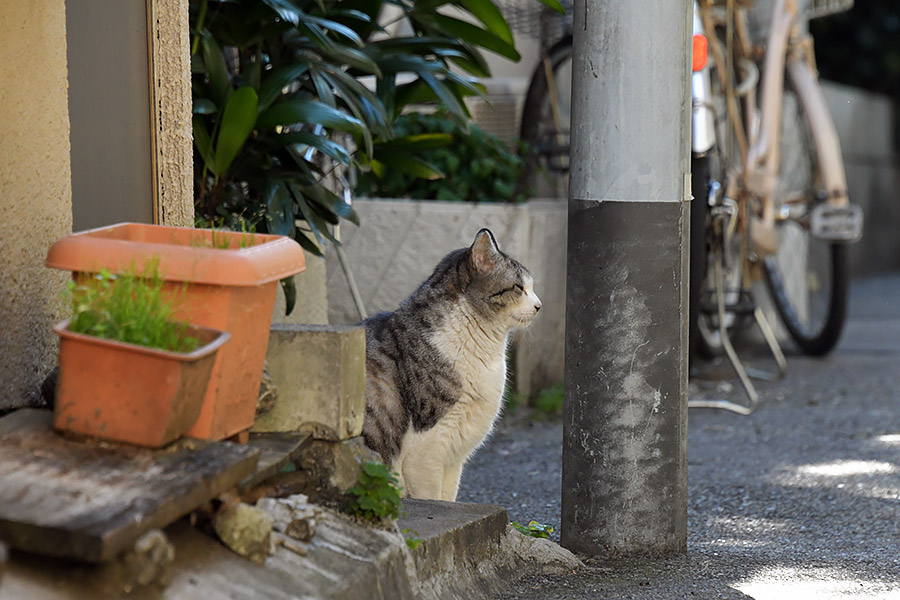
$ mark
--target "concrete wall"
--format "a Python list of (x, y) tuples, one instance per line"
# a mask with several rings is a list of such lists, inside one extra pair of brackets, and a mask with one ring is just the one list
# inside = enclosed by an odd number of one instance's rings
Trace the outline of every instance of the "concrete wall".
[(45, 253), (52, 242), (71, 231), (71, 203), (69, 129), (67, 101), (66, 29), (64, 0), (33, 0), (28, 2), (0, 2), (0, 110), (0, 217), (3, 227), (0, 237), (0, 281), (4, 282), (0, 302), (0, 410), (38, 402), (40, 381), (56, 359), (56, 339), (50, 328), (61, 316), (59, 297), (65, 278), (64, 274), (52, 272), (43, 265)]
[(900, 269), (900, 182), (900, 167), (894, 144), (895, 120), (894, 107), (891, 99), (885, 96), (830, 82), (823, 82), (825, 96), (839, 134), (844, 160), (850, 197), (853, 202), (860, 204), (865, 212), (864, 234), (862, 240), (850, 248), (851, 271), (854, 276), (866, 276)]
[[(496, 205), (424, 201), (358, 200), (354, 204), (362, 223), (360, 228), (349, 226), (342, 230), (345, 251), (369, 315), (385, 310), (392, 310), (428, 276), (441, 258), (454, 249), (470, 245), (477, 231), (484, 226), (490, 228), (504, 251), (527, 266), (535, 276), (535, 290), (542, 300), (543, 308), (532, 326), (519, 334), (516, 345), (515, 386), (518, 392), (529, 395), (562, 380), (564, 362), (566, 216), (565, 203), (557, 201), (534, 201), (521, 205)], [(327, 280), (330, 324), (346, 324), (360, 321), (344, 273), (332, 247), (327, 253)]]
[(285, 299), (282, 287), (278, 286), (272, 321), (273, 324), (310, 324), (323, 325), (329, 323), (328, 316), (329, 308), (326, 281), (326, 260), (305, 251), (306, 270), (294, 276), (295, 285), (297, 294), (295, 307), (290, 315), (285, 315)]

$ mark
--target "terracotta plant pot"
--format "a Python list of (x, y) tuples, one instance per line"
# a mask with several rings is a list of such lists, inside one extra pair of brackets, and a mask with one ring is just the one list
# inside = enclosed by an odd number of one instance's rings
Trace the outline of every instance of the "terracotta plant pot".
[(60, 368), (56, 394), (54, 426), (58, 429), (148, 447), (160, 447), (185, 434), (197, 421), (218, 351), (230, 337), (228, 333), (205, 328), (191, 327), (186, 333), (199, 339), (202, 345), (191, 353), (178, 353), (71, 332), (68, 319), (56, 326), (53, 331), (60, 336)]
[(95, 273), (104, 267), (114, 274), (132, 271), (141, 272), (150, 261), (158, 260), (159, 275), (167, 281), (167, 289), (179, 307), (175, 317), (195, 325), (228, 331), (233, 339), (218, 355), (200, 415), (188, 435), (206, 439), (222, 439), (249, 429), (253, 424), (277, 288), (279, 280), (305, 270), (304, 255), (298, 243), (288, 237), (126, 223), (77, 233), (57, 241), (49, 250), (46, 263), (50, 267), (81, 273)]

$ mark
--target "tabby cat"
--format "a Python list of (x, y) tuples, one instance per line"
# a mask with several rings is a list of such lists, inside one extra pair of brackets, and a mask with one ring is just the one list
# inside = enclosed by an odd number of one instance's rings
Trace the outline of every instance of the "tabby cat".
[(405, 496), (455, 501), (464, 463), (489, 434), (500, 411), (506, 376), (506, 351), (508, 336), (514, 329), (528, 325), (542, 305), (533, 288), (533, 277), (523, 265), (501, 252), (491, 231), (482, 228), (471, 246), (451, 252), (439, 263), (429, 278), (392, 313), (382, 313), (365, 320), (367, 348), (366, 410), (363, 433), (366, 442), (399, 474)]

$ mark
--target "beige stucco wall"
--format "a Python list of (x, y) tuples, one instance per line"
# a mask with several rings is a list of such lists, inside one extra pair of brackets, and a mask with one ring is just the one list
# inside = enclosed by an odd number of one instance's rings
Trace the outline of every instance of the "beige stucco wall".
[(161, 224), (179, 226), (194, 226), (193, 191), (193, 159), (191, 117), (190, 54), (188, 0), (154, 0), (150, 3), (151, 53), (154, 86), (152, 97), (155, 113), (158, 220)]
[(38, 389), (43, 376), (55, 361), (56, 342), (50, 328), (60, 315), (59, 292), (66, 276), (43, 267), (44, 258), (50, 243), (71, 231), (71, 199), (66, 59), (65, 0), (32, 0), (28, 2), (0, 2), (0, 110), (0, 224), (0, 282), (0, 410), (38, 401)]

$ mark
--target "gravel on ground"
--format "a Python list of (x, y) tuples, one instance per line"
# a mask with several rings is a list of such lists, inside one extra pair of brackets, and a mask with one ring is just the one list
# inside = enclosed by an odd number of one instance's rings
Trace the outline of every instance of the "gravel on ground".
[[(531, 576), (513, 583), (502, 599), (671, 598), (900, 598), (900, 277), (889, 277), (856, 282), (851, 299), (851, 317), (838, 351), (823, 360), (789, 354), (789, 375), (781, 382), (760, 384), (761, 405), (749, 418), (710, 409), (692, 409), (689, 414), (688, 501), (688, 554), (658, 559), (639, 558), (608, 560), (587, 558), (587, 568), (568, 576)], [(510, 519), (526, 523), (532, 519), (555, 527), (553, 538), (559, 540), (562, 424), (558, 421), (536, 421), (516, 413), (500, 422), (495, 434), (466, 467), (458, 500), (499, 504), (508, 508)], [(741, 401), (741, 392), (734, 380), (692, 380), (690, 397), (726, 396)]]

